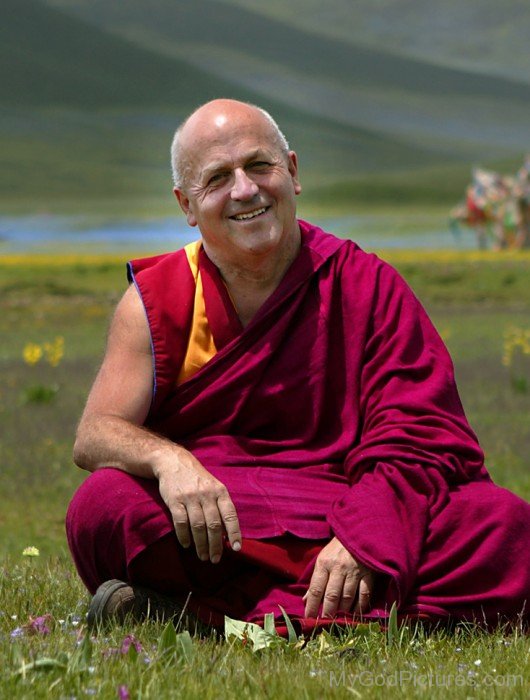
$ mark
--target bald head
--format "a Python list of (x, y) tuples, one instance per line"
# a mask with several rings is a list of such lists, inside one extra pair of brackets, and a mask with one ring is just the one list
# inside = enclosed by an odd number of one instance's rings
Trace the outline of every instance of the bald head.
[(180, 189), (185, 186), (189, 174), (190, 162), (189, 154), (194, 150), (201, 147), (201, 141), (207, 136), (210, 141), (217, 138), (221, 140), (226, 129), (235, 123), (250, 127), (254, 125), (258, 128), (265, 126), (270, 132), (271, 144), (277, 147), (287, 157), (289, 150), (289, 144), (273, 118), (266, 110), (251, 104), (230, 99), (217, 99), (204, 104), (192, 113), (175, 132), (171, 148), (171, 163), (175, 187)]

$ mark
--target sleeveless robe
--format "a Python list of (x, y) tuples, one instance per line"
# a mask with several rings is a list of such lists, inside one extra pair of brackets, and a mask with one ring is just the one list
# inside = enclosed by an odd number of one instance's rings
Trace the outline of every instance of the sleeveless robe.
[[(303, 621), (302, 595), (307, 588), (316, 555), (324, 543), (335, 535), (356, 559), (380, 574), (376, 599), (368, 619), (385, 617), (394, 600), (403, 615), (494, 621), (521, 613), (530, 590), (530, 504), (492, 483), (484, 465), (483, 454), (466, 419), (455, 384), (452, 363), (444, 345), (418, 300), (394, 269), (350, 241), (340, 240), (301, 220), (302, 248), (278, 287), (243, 330), (220, 274), (198, 242), (177, 252), (129, 262), (129, 276), (142, 298), (151, 334), (154, 373), (153, 400), (145, 426), (187, 448), (228, 489), (237, 510), (244, 539), (243, 550), (258, 569), (248, 585), (257, 594), (238, 615), (259, 622), (267, 611), (279, 614), (280, 604), (294, 618)], [(84, 534), (93, 542), (83, 578), (92, 589), (105, 574), (97, 571), (97, 531), (118, 533), (114, 549), (121, 550), (121, 574), (130, 577), (135, 557), (174, 530), (171, 519), (153, 483), (108, 468), (91, 475), (74, 500), (69, 515), (69, 538), (74, 551), (81, 520)], [(286, 550), (288, 578), (270, 578), (262, 591), (259, 584), (274, 559), (263, 546), (256, 555), (256, 541)], [(214, 622), (232, 607), (220, 588), (203, 596), (203, 608)], [(118, 515), (107, 502), (117, 492), (121, 493)], [(88, 513), (87, 501), (101, 501), (101, 508)], [(188, 570), (198, 567), (186, 553)], [(353, 621), (348, 614), (337, 621)], [(79, 567), (82, 556), (73, 552)]]

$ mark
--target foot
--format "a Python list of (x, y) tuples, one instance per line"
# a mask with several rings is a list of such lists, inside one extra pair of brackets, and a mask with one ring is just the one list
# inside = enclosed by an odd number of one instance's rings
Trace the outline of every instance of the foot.
[(137, 622), (149, 618), (163, 621), (183, 616), (183, 607), (171, 599), (139, 586), (131, 586), (125, 582), (114, 579), (107, 581), (100, 585), (92, 599), (87, 615), (87, 623), (89, 627), (97, 627), (112, 621), (122, 623), (128, 618)]

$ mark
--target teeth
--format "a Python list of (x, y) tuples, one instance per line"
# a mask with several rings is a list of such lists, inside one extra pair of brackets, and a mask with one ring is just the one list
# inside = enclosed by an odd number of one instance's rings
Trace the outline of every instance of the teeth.
[(235, 215), (234, 218), (239, 221), (241, 220), (245, 220), (253, 218), (265, 212), (266, 210), (265, 206), (252, 212), (245, 214)]

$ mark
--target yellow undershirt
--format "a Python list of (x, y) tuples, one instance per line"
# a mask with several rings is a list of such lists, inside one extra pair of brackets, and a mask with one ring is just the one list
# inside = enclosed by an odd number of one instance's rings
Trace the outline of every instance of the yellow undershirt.
[(196, 283), (193, 314), (187, 348), (184, 359), (177, 381), (178, 385), (190, 378), (204, 366), (217, 352), (212, 333), (206, 315), (202, 281), (199, 269), (199, 253), (201, 246), (201, 241), (196, 241), (185, 246), (184, 250), (187, 256), (192, 273)]

